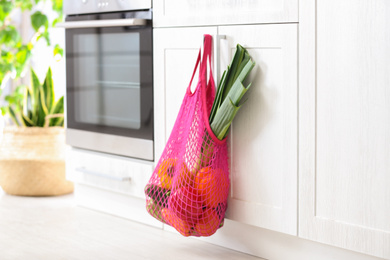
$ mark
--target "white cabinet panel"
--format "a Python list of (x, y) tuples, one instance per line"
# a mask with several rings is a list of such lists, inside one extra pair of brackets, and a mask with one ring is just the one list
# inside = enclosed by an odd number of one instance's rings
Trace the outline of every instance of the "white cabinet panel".
[(298, 22), (298, 0), (205, 0), (201, 1), (197, 0), (153, 0), (154, 18), (154, 27), (179, 26), (210, 25), (233, 24), (264, 23), (287, 22)]
[(231, 55), (235, 54), (235, 44), (239, 43), (245, 47), (257, 64), (248, 81), (253, 81), (252, 86), (247, 95), (248, 100), (241, 108), (233, 124), (231, 139), (231, 173), (232, 187), (227, 216), (231, 219), (241, 222), (294, 235), (297, 233), (297, 116), (297, 24), (287, 25), (264, 25), (219, 27), (219, 34), (226, 35)]
[(301, 28), (300, 45), (300, 108), (300, 181), (300, 236), (306, 238), (385, 258), (390, 260), (390, 96), (390, 75), (389, 71), (390, 59), (390, 17), (390, 3), (386, 1), (353, 1), (319, 0), (315, 1), (302, 1), (300, 23)]

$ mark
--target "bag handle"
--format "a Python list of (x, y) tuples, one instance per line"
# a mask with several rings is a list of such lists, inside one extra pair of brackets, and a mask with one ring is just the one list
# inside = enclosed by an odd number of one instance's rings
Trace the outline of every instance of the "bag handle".
[[(203, 79), (206, 87), (207, 85), (207, 88), (214, 87), (215, 89), (215, 85), (213, 77), (213, 68), (212, 64), (213, 58), (213, 45), (212, 36), (208, 34), (204, 34), (204, 45), (203, 47), (204, 51), (202, 60), (201, 65), (201, 73), (200, 75), (202, 81)], [(209, 65), (209, 69), (210, 73), (209, 81), (207, 83), (207, 65)]]
[[(201, 65), (201, 69), (202, 73), (201, 73), (200, 77), (202, 77), (202, 88), (204, 88), (202, 92), (203, 114), (203, 118), (208, 134), (215, 143), (221, 145), (225, 143), (227, 139), (219, 140), (215, 135), (212, 130), (210, 126), (209, 119), (209, 115), (215, 94), (215, 84), (213, 76), (212, 62), (213, 58), (212, 51), (212, 36), (208, 35), (205, 35), (204, 48), (204, 54), (203, 59)], [(210, 77), (208, 82), (206, 85), (207, 79), (207, 64), (210, 68)], [(210, 107), (207, 105), (210, 104)]]
[[(191, 91), (191, 87), (194, 77), (200, 63), (200, 68), (199, 81), (200, 79), (203, 87), (204, 85), (208, 92), (210, 87), (211, 87), (212, 94), (213, 93), (215, 93), (215, 84), (213, 79), (212, 58), (212, 36), (207, 34), (204, 35), (203, 50), (203, 56), (201, 60), (201, 49), (199, 50), (198, 57), (196, 63), (187, 91), (188, 94), (190, 95), (194, 94)], [(210, 75), (209, 82), (207, 82), (207, 62), (208, 60)]]
[(201, 54), (201, 50), (200, 48), (198, 55), (195, 67), (193, 71), (193, 72), (189, 85), (187, 89), (187, 94), (192, 95), (193, 93), (191, 91), (191, 86), (196, 72), (200, 62)]

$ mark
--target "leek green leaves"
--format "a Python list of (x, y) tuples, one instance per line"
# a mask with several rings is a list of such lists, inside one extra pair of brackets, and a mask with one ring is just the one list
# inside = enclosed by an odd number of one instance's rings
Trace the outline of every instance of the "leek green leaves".
[(246, 88), (243, 84), (243, 82), (255, 65), (246, 49), (237, 43), (236, 51), (231, 63), (223, 74), (219, 85), (218, 86), (216, 96), (211, 111), (209, 119), (211, 129), (219, 140), (224, 139), (227, 135), (231, 124), (236, 114), (240, 107), (239, 104), (242, 98), (251, 85), (250, 83)]

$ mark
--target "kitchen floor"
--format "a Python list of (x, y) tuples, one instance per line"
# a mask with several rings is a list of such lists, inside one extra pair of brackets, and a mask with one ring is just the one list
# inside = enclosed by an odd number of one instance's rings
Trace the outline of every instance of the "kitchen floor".
[(117, 217), (75, 206), (73, 202), (73, 195), (69, 195), (54, 197), (22, 197), (5, 194), (0, 187), (0, 260), (11, 260), (80, 259), (84, 260), (95, 259), (129, 259), (134, 260), (143, 259), (164, 260), (184, 259), (188, 260), (195, 259), (261, 259), (217, 246), (192, 238), (185, 238), (178, 234), (172, 233)]

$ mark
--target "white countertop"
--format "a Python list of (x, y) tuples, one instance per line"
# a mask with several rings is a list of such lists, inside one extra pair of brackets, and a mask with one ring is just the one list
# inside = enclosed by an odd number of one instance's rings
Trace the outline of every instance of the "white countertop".
[(37, 259), (41, 260), (48, 259), (79, 259), (86, 260), (91, 259), (95, 260), (102, 259), (129, 259), (133, 260), (144, 259), (184, 259), (188, 260), (195, 259), (260, 259), (255, 257), (210, 244), (193, 238), (185, 238), (180, 235), (158, 229), (106, 214), (75, 206), (73, 202), (73, 195), (68, 195), (56, 197), (19, 197), (6, 194), (0, 189), (0, 260), (14, 260), (21, 259), (32, 260)]

